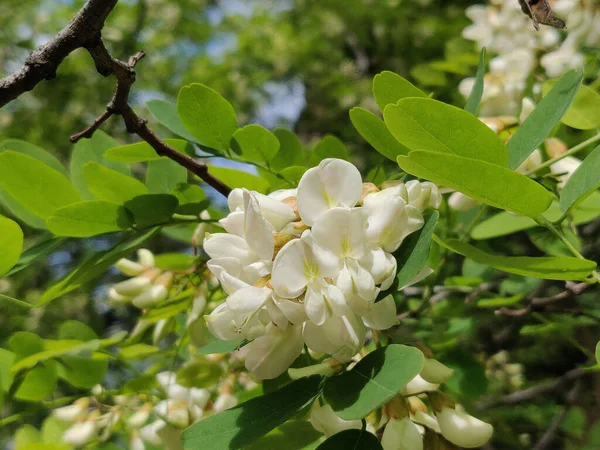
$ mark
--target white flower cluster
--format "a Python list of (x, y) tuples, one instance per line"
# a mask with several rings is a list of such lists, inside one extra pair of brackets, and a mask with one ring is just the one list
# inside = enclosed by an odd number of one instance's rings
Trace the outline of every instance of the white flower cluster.
[[(594, 2), (583, 0), (557, 0), (552, 3), (552, 7), (557, 16), (565, 20), (569, 31), (565, 39), (561, 41), (561, 31), (548, 26), (542, 26), (538, 33), (534, 28), (530, 19), (522, 12), (518, 0), (490, 0), (489, 5), (474, 5), (467, 8), (467, 15), (474, 23), (464, 29), (462, 34), (464, 38), (475, 41), (479, 48), (485, 47), (491, 52), (498, 55), (490, 61), (490, 72), (485, 75), (484, 92), (481, 105), (481, 114), (488, 116), (507, 114), (513, 115), (518, 112), (521, 99), (531, 73), (540, 64), (549, 78), (557, 78), (569, 69), (583, 67), (584, 57), (580, 50), (582, 46), (597, 47), (600, 43), (600, 7)], [(474, 78), (467, 78), (460, 83), (459, 90), (466, 98), (470, 93), (474, 82)]]
[[(421, 373), (412, 380), (401, 393), (390, 400), (383, 408), (383, 416), (378, 424), (367, 423), (367, 429), (374, 434), (377, 430), (383, 428), (381, 443), (384, 450), (422, 450), (426, 448), (449, 448), (442, 445), (434, 446), (431, 441), (447, 441), (461, 448), (474, 448), (482, 446), (490, 439), (493, 432), (493, 426), (466, 413), (460, 406), (455, 404), (444, 395), (438, 392), (439, 384), (446, 382), (453, 375), (453, 370), (445, 366), (433, 358), (426, 358)], [(344, 430), (362, 428), (362, 422), (358, 420), (342, 420), (329, 405), (320, 406), (316, 403), (311, 410), (310, 419), (313, 427), (329, 437)], [(418, 397), (429, 395), (430, 408)]]
[(142, 309), (153, 307), (166, 299), (173, 281), (173, 273), (168, 271), (164, 272), (155, 267), (155, 259), (153, 253), (146, 249), (140, 249), (138, 252), (138, 263), (127, 259), (119, 260), (116, 265), (124, 274), (133, 277), (127, 280), (118, 283), (109, 288), (108, 299), (113, 303), (118, 304), (131, 303), (135, 306)]
[(379, 292), (390, 287), (396, 275), (396, 261), (392, 254), (409, 234), (421, 228), (424, 222), (423, 211), (428, 207), (438, 208), (441, 198), (437, 187), (431, 183), (414, 181), (399, 183), (381, 190), (369, 183), (363, 184), (359, 171), (351, 163), (337, 159), (325, 159), (317, 166), (305, 172), (296, 190), (284, 190), (265, 195), (236, 188), (227, 199), (231, 213), (219, 222), (228, 233), (209, 234), (204, 241), (204, 249), (209, 256), (208, 267), (219, 280), (229, 297), (206, 318), (207, 326), (216, 337), (226, 340), (251, 340), (246, 349), (246, 367), (260, 379), (274, 378), (286, 370), (301, 352), (305, 344), (314, 352), (329, 354), (339, 361), (349, 361), (364, 345), (366, 328), (387, 329), (396, 323), (396, 306), (391, 295), (376, 303)]
[[(181, 433), (183, 429), (209, 415), (217, 413), (237, 405), (237, 399), (232, 393), (233, 389), (228, 381), (221, 384), (218, 391), (198, 388), (188, 388), (176, 383), (176, 373), (162, 372), (156, 375), (157, 383), (167, 397), (161, 400), (143, 395), (120, 395), (112, 397), (112, 405), (108, 405), (106, 400), (98, 401), (96, 396), (80, 398), (70, 405), (55, 409), (52, 416), (61, 422), (70, 424), (62, 436), (62, 441), (78, 448), (94, 443), (107, 441), (114, 433), (125, 429), (129, 434), (129, 448), (133, 450), (144, 450), (147, 444), (168, 449), (180, 449)], [(104, 391), (98, 386), (92, 390), (96, 395), (104, 398)], [(210, 399), (215, 395), (214, 402)]]

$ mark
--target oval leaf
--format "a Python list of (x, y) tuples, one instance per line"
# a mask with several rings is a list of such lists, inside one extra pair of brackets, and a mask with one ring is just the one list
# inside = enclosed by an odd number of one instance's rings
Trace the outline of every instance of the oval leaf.
[(182, 434), (183, 448), (191, 450), (200, 449), (225, 450), (243, 448), (282, 424), (307, 405), (311, 404), (321, 392), (321, 379), (318, 375), (294, 381), (281, 389), (266, 395), (254, 398), (235, 407), (211, 416), (188, 427)]
[(373, 92), (377, 105), (382, 112), (388, 104), (395, 104), (401, 99), (407, 97), (426, 97), (428, 96), (407, 80), (392, 72), (388, 71), (384, 71), (374, 77), (373, 84)]
[(132, 214), (134, 222), (138, 228), (145, 228), (154, 225), (166, 223), (170, 222), (175, 211), (179, 204), (178, 200), (175, 196), (167, 194), (149, 194), (136, 197), (128, 201), (124, 204), (125, 208)]
[(283, 128), (276, 128), (273, 132), (277, 138), (280, 144), (278, 153), (270, 162), (271, 169), (278, 171), (290, 166), (299, 165), (306, 165), (307, 155), (300, 140), (293, 132)]
[[(563, 123), (575, 129), (588, 130), (594, 129), (600, 126), (600, 94), (588, 87), (582, 85), (578, 91), (572, 104), (560, 121)], [(556, 81), (549, 81), (543, 84), (543, 94), (546, 95), (556, 83)]]
[(327, 135), (319, 142), (313, 150), (310, 157), (310, 166), (316, 166), (323, 160), (327, 158), (336, 158), (345, 160), (349, 160), (349, 154), (347, 149), (343, 143), (337, 138), (331, 135)]
[(269, 188), (269, 184), (267, 181), (249, 173), (239, 170), (225, 167), (209, 166), (209, 173), (220, 180), (232, 189), (239, 188), (245, 188), (249, 190), (254, 190), (261, 193), (266, 193)]
[[(128, 163), (132, 163), (149, 161), (159, 159), (161, 158), (149, 144), (145, 142), (138, 142), (138, 143), (115, 147), (108, 149), (104, 154), (105, 158), (114, 161), (118, 161)], [(179, 139), (164, 139), (164, 142), (183, 153), (184, 153), (189, 142)]]
[(483, 93), (484, 85), (485, 63), (486, 49), (485, 47), (481, 50), (479, 63), (474, 85), (468, 98), (465, 106), (465, 110), (470, 113), (476, 116)]
[(388, 401), (405, 387), (409, 381), (421, 371), (424, 359), (422, 352), (416, 348), (402, 345), (392, 344), (373, 351), (359, 361), (353, 369), (338, 376), (327, 378), (324, 388), (324, 395), (328, 402), (339, 417), (346, 420), (355, 420), (364, 418), (371, 412)]
[(280, 146), (279, 141), (275, 135), (265, 128), (255, 124), (251, 124), (237, 130), (233, 135), (231, 143), (234, 150), (239, 154), (242, 159), (252, 162), (262, 163), (271, 161), (277, 155)]
[(562, 191), (560, 199), (560, 208), (563, 213), (575, 206), (600, 187), (600, 146), (598, 146), (587, 156), (575, 171), (569, 178)]
[(125, 175), (131, 175), (130, 169), (125, 163), (107, 160), (104, 156), (105, 152), (109, 149), (116, 146), (116, 141), (111, 137), (99, 129), (90, 139), (81, 139), (75, 145), (72, 153), (70, 165), (71, 179), (73, 185), (80, 193), (84, 200), (89, 200), (94, 198), (93, 194), (89, 191), (87, 181), (84, 172), (84, 168), (89, 162), (94, 162)]
[(177, 111), (177, 105), (174, 103), (162, 100), (150, 100), (145, 104), (153, 116), (163, 125), (175, 134), (185, 139), (185, 140), (195, 142), (196, 138), (188, 131), (182, 122)]
[(182, 88), (179, 93), (177, 104), (177, 110), (182, 122), (190, 133), (201, 143), (209, 147), (222, 151), (228, 150), (231, 138), (238, 128), (237, 119), (233, 108), (230, 103), (214, 90), (202, 84), (192, 84)]
[(574, 100), (583, 78), (583, 69), (578, 70), (570, 70), (564, 74), (548, 94), (540, 102), (523, 123), (507, 144), (509, 155), (509, 168), (516, 169), (545, 139), (559, 122)]
[(30, 212), (43, 218), (47, 218), (58, 208), (80, 201), (80, 197), (71, 184), (62, 174), (36, 159), (30, 156), (11, 151), (0, 152), (0, 186), (4, 189), (21, 205)]
[(37, 159), (68, 177), (68, 173), (65, 168), (59, 160), (47, 151), (42, 148), (28, 142), (16, 139), (7, 139), (0, 144), (0, 153), (4, 151), (9, 150), (28, 155)]
[(443, 241), (438, 238), (434, 238), (438, 243), (449, 250), (464, 256), (477, 262), (506, 272), (524, 276), (528, 276), (546, 279), (557, 280), (583, 280), (595, 270), (596, 264), (594, 261), (584, 260), (572, 257), (560, 256), (538, 257), (513, 257), (489, 254), (469, 244), (456, 240)]
[(117, 204), (122, 204), (131, 199), (137, 196), (147, 194), (148, 190), (145, 185), (136, 179), (113, 170), (94, 162), (89, 162), (84, 168), (84, 172), (88, 185), (89, 191), (100, 200)]
[(0, 215), (0, 277), (6, 274), (19, 260), (23, 244), (23, 233), (18, 224), (11, 220)]
[(390, 132), (383, 121), (374, 114), (363, 108), (356, 107), (350, 110), (350, 118), (355, 128), (364, 139), (376, 150), (381, 154), (392, 161), (396, 161), (397, 156), (402, 155), (408, 155), (409, 149), (398, 142)]
[(428, 98), (407, 98), (399, 101), (397, 105), (388, 105), (384, 112), (385, 123), (392, 134), (399, 142), (412, 150), (426, 150), (472, 158), (503, 166), (507, 165), (508, 155), (505, 147), (496, 134), (478, 119), (468, 112), (450, 105)]
[(547, 210), (552, 201), (552, 194), (539, 184), (525, 176), (494, 164), (469, 158), (425, 151), (412, 151), (408, 157), (402, 156), (398, 157), (398, 163), (405, 172), (452, 188), (489, 205), (529, 217), (537, 217)]
[(130, 226), (130, 221), (125, 209), (121, 206), (109, 202), (98, 200), (89, 200), (66, 206), (58, 209), (47, 220), (48, 229), (57, 236), (86, 237), (123, 230)]
[(330, 437), (324, 442), (318, 446), (316, 450), (338, 450), (342, 449), (363, 450), (383, 450), (383, 447), (375, 435), (365, 430), (359, 430), (354, 429), (350, 430), (345, 430)]
[(146, 184), (150, 193), (155, 194), (168, 193), (181, 183), (186, 183), (188, 178), (187, 169), (174, 161), (167, 158), (162, 158), (158, 160), (150, 161), (149, 160), (146, 175)]

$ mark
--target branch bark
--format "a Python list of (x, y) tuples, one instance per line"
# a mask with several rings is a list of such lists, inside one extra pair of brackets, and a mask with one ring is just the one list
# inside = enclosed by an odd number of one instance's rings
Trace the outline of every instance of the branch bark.
[(97, 71), (103, 76), (115, 75), (116, 87), (112, 98), (103, 113), (95, 119), (93, 123), (84, 130), (71, 136), (70, 140), (74, 143), (83, 138), (91, 138), (95, 131), (113, 115), (121, 115), (128, 131), (137, 135), (149, 144), (159, 155), (168, 157), (189, 170), (224, 196), (228, 196), (231, 189), (209, 173), (206, 164), (180, 152), (163, 141), (151, 130), (147, 127), (147, 120), (137, 115), (129, 103), (129, 93), (136, 78), (135, 66), (144, 56), (144, 52), (139, 52), (129, 58), (127, 63), (112, 57), (102, 40), (101, 32), (108, 16), (119, 0), (88, 0), (72, 21), (51, 40), (29, 56), (21, 69), (15, 73), (0, 80), (0, 108), (19, 96), (35, 87), (39, 82), (53, 78), (59, 65), (70, 53), (79, 48), (86, 48), (93, 60)]

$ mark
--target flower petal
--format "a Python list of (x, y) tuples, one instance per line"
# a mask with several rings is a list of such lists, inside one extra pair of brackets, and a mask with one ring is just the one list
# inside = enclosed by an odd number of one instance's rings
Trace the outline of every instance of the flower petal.
[(329, 210), (322, 214), (314, 224), (312, 230), (312, 234), (316, 243), (320, 246), (331, 251), (332, 253), (341, 258), (347, 257), (354, 258), (359, 258), (366, 252), (364, 235), (367, 227), (367, 211), (362, 208), (349, 208), (337, 207)]
[(274, 243), (273, 227), (262, 217), (257, 199), (245, 189), (243, 193), (245, 207), (244, 230), (245, 238), (248, 245), (261, 259), (270, 261), (273, 259)]

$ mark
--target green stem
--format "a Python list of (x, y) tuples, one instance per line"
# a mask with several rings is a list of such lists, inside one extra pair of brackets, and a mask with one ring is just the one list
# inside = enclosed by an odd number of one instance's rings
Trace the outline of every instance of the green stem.
[(598, 141), (600, 141), (600, 133), (588, 139), (575, 146), (564, 153), (548, 160), (536, 167), (525, 173), (525, 175), (531, 175), (545, 168), (550, 166), (555, 163), (582, 150), (589, 145)]

